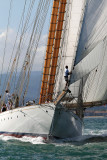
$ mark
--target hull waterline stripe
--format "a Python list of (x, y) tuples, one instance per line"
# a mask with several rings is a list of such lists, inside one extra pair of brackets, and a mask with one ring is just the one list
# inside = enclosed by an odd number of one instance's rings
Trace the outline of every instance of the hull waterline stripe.
[(0, 135), (10, 136), (14, 136), (15, 137), (20, 138), (24, 136), (31, 137), (40, 137), (38, 136), (43, 137), (43, 139), (47, 139), (48, 135), (46, 134), (38, 134), (30, 133), (26, 133), (12, 132), (0, 132)]

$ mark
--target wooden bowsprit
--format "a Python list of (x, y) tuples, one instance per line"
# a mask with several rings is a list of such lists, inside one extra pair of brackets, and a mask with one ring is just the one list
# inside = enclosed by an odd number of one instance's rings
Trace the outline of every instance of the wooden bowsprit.
[(56, 106), (59, 102), (60, 103), (61, 100), (65, 97), (68, 92), (70, 93), (72, 92), (68, 89), (64, 90), (63, 90), (60, 95), (59, 95), (57, 99), (54, 103)]

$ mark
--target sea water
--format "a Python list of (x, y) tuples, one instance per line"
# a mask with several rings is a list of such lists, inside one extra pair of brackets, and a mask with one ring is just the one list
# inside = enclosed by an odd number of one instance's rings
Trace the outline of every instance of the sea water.
[(17, 138), (9, 136), (0, 136), (0, 160), (16, 160), (20, 159), (27, 160), (74, 160), (106, 160), (107, 158), (107, 117), (101, 117), (103, 118), (96, 117), (94, 118), (85, 118), (84, 121), (84, 127), (83, 136), (79, 137), (63, 139), (62, 140), (56, 139), (50, 140), (45, 142), (42, 138), (43, 137), (33, 138), (29, 137)]
[[(0, 160), (103, 160), (107, 160), (107, 117), (101, 117), (103, 118), (96, 117), (94, 118), (85, 118), (84, 121), (84, 125), (83, 136), (79, 137), (63, 139), (62, 140), (56, 139), (51, 140), (44, 142), (44, 140), (42, 137), (34, 138), (29, 137), (17, 138), (9, 136), (5, 136), (1, 135), (0, 138)], [(28, 91), (27, 100), (32, 100), (36, 97), (38, 98), (40, 90), (40, 81), (41, 73), (39, 72), (32, 72), (32, 74)]]

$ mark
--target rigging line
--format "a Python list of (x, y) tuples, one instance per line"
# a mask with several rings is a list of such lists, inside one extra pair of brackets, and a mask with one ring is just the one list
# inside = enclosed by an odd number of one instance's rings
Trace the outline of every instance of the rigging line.
[[(30, 19), (32, 10), (35, 2), (35, 0), (32, 0), (32, 4), (31, 2), (29, 9), (28, 10), (27, 16), (25, 17), (27, 17), (25, 23), (25, 24), (22, 30), (22, 36), (23, 36), (22, 40), (18, 49), (21, 49), (21, 43), (24, 43), (23, 42), (24, 37), (25, 39), (24, 35), (25, 37), (25, 31)], [(22, 52), (17, 51), (19, 52), (16, 65), (16, 72), (17, 74), (17, 69), (19, 61), (19, 60), (21, 53)], [(23, 45), (24, 44), (22, 44), (22, 45)], [(17, 52), (16, 53), (17, 55)]]
[[(17, 59), (17, 63), (19, 59), (18, 59), (21, 53), (19, 52), (20, 50), (21, 45), (24, 35), (24, 30), (26, 27), (29, 21), (29, 19), (31, 15), (31, 9), (29, 9), (30, 7), (29, 6), (28, 11), (27, 16), (24, 27), (23, 28), (23, 29), (20, 39), (18, 47), (16, 53), (14, 60), (12, 65), (10, 74), (9, 79), (7, 85), (7, 89), (8, 89), (11, 78), (13, 74), (13, 72), (15, 68), (15, 63), (17, 66), (16, 61)], [(31, 8), (33, 8), (33, 4), (35, 1), (36, 0), (32, 0), (33, 3), (31, 5), (32, 7)], [(5, 97), (5, 93), (4, 92), (3, 100), (4, 102)]]
[[(43, 53), (43, 57), (41, 61), (41, 69), (40, 72), (42, 73), (40, 74), (40, 80), (38, 84), (38, 88), (37, 91), (38, 93), (40, 93), (41, 83), (42, 81), (41, 80), (43, 75), (43, 66), (44, 66), (45, 52), (46, 52), (46, 47), (48, 46), (46, 44), (43, 44), (45, 46), (44, 53)], [(40, 96), (38, 98), (36, 98), (37, 104), (39, 103), (39, 98), (40, 98)], [(47, 43), (47, 40), (48, 40), (48, 35), (45, 41), (45, 43)], [(49, 31), (49, 25), (48, 25), (48, 31)], [(50, 22), (50, 19), (51, 17), (49, 18), (49, 22)], [(52, 10), (52, 9), (51, 9)], [(36, 69), (36, 68), (35, 68)], [(40, 94), (39, 95), (40, 95)]]
[[(19, 80), (21, 77), (21, 76), (23, 73), (22, 74), (24, 64), (26, 60), (26, 57), (29, 55), (27, 54), (31, 52), (29, 51), (30, 49), (31, 42), (33, 37), (34, 32), (34, 28), (37, 22), (37, 19), (40, 17), (38, 16), (41, 10), (39, 9), (37, 9), (35, 22), (34, 23), (32, 32), (29, 42), (29, 46), (28, 46), (25, 58), (23, 65), (21, 71), (22, 69)], [(40, 1), (38, 8), (40, 8), (42, 6), (41, 3), (42, 1)], [(42, 3), (42, 4), (43, 4), (44, 3)], [(18, 85), (17, 84), (17, 86), (18, 86)]]
[[(25, 83), (25, 86), (23, 90), (24, 90), (24, 95), (23, 95), (23, 99), (26, 95), (28, 90), (28, 85), (29, 85), (29, 77), (30, 77), (30, 73), (31, 71), (28, 71), (27, 75), (28, 74), (26, 77), (25, 81), (26, 83)], [(40, 84), (41, 84), (41, 82), (39, 82), (38, 93), (40, 89)], [(41, 78), (42, 78), (42, 74), (41, 74)], [(43, 66), (43, 63), (42, 63), (42, 66)], [(45, 49), (46, 50), (46, 49)], [(33, 64), (32, 64), (33, 65)], [(29, 68), (29, 67), (28, 68)], [(28, 78), (27, 78), (28, 77)], [(27, 82), (26, 81), (27, 81)]]
[(30, 68), (30, 70), (31, 70), (31, 69)]
[[(14, 69), (15, 69), (15, 64), (17, 68), (18, 64), (18, 63), (21, 52), (20, 53), (21, 48), (21, 44), (23, 40), (24, 36), (24, 30), (25, 30), (30, 18), (31, 14), (31, 10), (33, 7), (35, 0), (32, 0), (32, 2), (29, 7), (28, 10), (27, 16), (23, 29), (21, 34), (19, 43), (15, 56), (11, 69), (11, 71), (8, 83), (10, 82)], [(8, 85), (7, 87), (9, 87)]]
[[(31, 67), (32, 69), (33, 62), (30, 64), (32, 64), (29, 69), (30, 69), (30, 73), (31, 71)], [(35, 54), (34, 53), (32, 60), (34, 60), (34, 58)]]
[[(44, 125), (34, 118), (30, 116), (26, 113), (22, 111), (18, 111), (25, 115), (29, 117), (31, 119), (33, 119), (31, 120), (36, 122), (44, 128), (46, 129), (48, 128), (44, 126), (46, 125)], [(36, 125), (36, 124), (35, 123), (35, 125)]]
[[(13, 88), (14, 91), (16, 87), (16, 79), (18, 67), (18, 65), (16, 65), (16, 70), (14, 74), (14, 85), (13, 83), (14, 87), (13, 86), (14, 90)], [(28, 37), (27, 37), (25, 42), (24, 42), (23, 46), (24, 48), (25, 44), (28, 44), (26, 43), (28, 39)], [(28, 33), (28, 35), (29, 35), (29, 34)], [(22, 47), (22, 49), (23, 49), (23, 48)]]
[[(42, 107), (42, 105), (40, 105), (40, 109), (44, 112), (46, 112), (50, 117), (54, 117), (52, 116), (47, 112), (43, 109), (41, 109), (45, 106)], [(55, 110), (53, 107), (49, 106), (47, 106), (53, 110)]]
[(4, 50), (3, 58), (2, 65), (1, 74), (0, 79), (0, 83), (1, 85), (2, 77), (3, 70), (4, 64), (4, 62), (6, 51), (7, 42), (8, 34), (9, 27), (11, 15), (12, 4), (13, 0), (11, 0), (10, 3), (9, 13), (7, 27), (6, 36)]
[(27, 28), (26, 27), (25, 34), (26, 32), (33, 24), (35, 20), (35, 16), (34, 18)]
[[(33, 64), (34, 58), (35, 58), (35, 53), (33, 54), (32, 60), (30, 64), (30, 67), (29, 67), (29, 75), (31, 71), (31, 69)], [(47, 1), (45, 6), (47, 5)], [(45, 9), (47, 8), (45, 7)], [(37, 44), (37, 46), (39, 45)], [(36, 47), (37, 50), (37, 47)], [(49, 4), (48, 4), (49, 5)], [(47, 12), (47, 11), (46, 11)], [(46, 13), (47, 14), (47, 13)], [(41, 23), (40, 23), (41, 24)]]
[[(24, 11), (23, 15), (22, 28), (23, 30), (24, 24), (24, 19), (25, 15), (24, 17), (25, 12)], [(29, 5), (30, 6), (33, 2), (34, 1), (30, 0)], [(29, 9), (28, 7), (28, 10), (33, 9), (32, 8), (32, 7)], [(22, 29), (21, 32), (23, 31)], [(26, 1), (27, 3), (27, 0)]]
[[(40, 36), (36, 38), (39, 38)], [(33, 40), (33, 43), (34, 43), (34, 40)], [(31, 44), (31, 47), (32, 47), (32, 44)], [(34, 56), (33, 57), (34, 58)], [(42, 20), (42, 19), (41, 19)], [(38, 24), (39, 24), (39, 23)], [(35, 24), (34, 24), (35, 25)], [(42, 29), (42, 28), (41, 29)], [(34, 31), (33, 31), (34, 32)], [(32, 61), (31, 62), (32, 62)], [(33, 64), (33, 63), (32, 64)]]
[(19, 25), (17, 33), (14, 44), (12, 51), (12, 53), (10, 59), (9, 65), (7, 71), (6, 77), (4, 81), (4, 86), (2, 90), (2, 94), (4, 90), (4, 89), (6, 85), (6, 83), (8, 79), (8, 74), (10, 69), (10, 65), (12, 60), (13, 54), (15, 47), (18, 36), (21, 25), (22, 21), (23, 23), (23, 18), (25, 10), (27, 0), (25, 0), (24, 6), (21, 19)]
[[(51, 52), (51, 57), (50, 57), (51, 61), (50, 61), (50, 65), (52, 65), (52, 57), (53, 57), (54, 42), (55, 43), (55, 39), (53, 40), (53, 45), (52, 45), (52, 52)], [(47, 84), (49, 84), (49, 79), (50, 79), (51, 66), (50, 69), (48, 71), (49, 72), (49, 75), (47, 80)], [(57, 31), (57, 24), (56, 24), (56, 28), (54, 29), (55, 30), (55, 32)], [(57, 14), (57, 17), (56, 17), (58, 22), (58, 16), (59, 14)], [(46, 90), (46, 94), (48, 95), (47, 92), (48, 92), (48, 90)], [(53, 25), (51, 29), (51, 31), (53, 29)], [(58, 13), (59, 13), (59, 9), (58, 9)], [(56, 35), (56, 33), (55, 34)], [(59, 7), (60, 8), (60, 7)], [(55, 37), (54, 37), (55, 38)], [(47, 86), (48, 87), (48, 86)]]
[[(85, 7), (85, 2), (84, 0), (83, 7), (84, 9), (82, 10), (81, 15), (81, 21), (83, 19), (83, 15), (84, 11)], [(75, 39), (77, 39), (76, 44), (77, 47), (78, 40), (78, 37)], [(78, 32), (79, 34), (80, 30), (81, 27), (79, 27)], [(80, 21), (80, 26), (81, 26), (81, 22)], [(75, 48), (75, 53), (76, 51), (76, 47)], [(70, 66), (72, 67), (74, 66)], [(74, 56), (74, 58), (75, 58), (75, 57)], [(71, 69), (72, 69), (73, 68), (71, 68)]]
[[(67, 22), (68, 17), (70, 17), (70, 15), (68, 13), (70, 9), (70, 7), (69, 6), (71, 5), (72, 7), (72, 3), (70, 4), (69, 4), (70, 2), (69, 0), (67, 7), (69, 7), (65, 10), (67, 11), (66, 14), (65, 20), (64, 24), (65, 22), (64, 30), (62, 36), (62, 41), (61, 45), (62, 47), (63, 45), (63, 50), (61, 46), (61, 50), (59, 57), (59, 64), (57, 65), (61, 65), (61, 56), (64, 60), (63, 63), (62, 67), (63, 65), (63, 70), (64, 68), (64, 64), (65, 60), (64, 57), (66, 57), (66, 52), (65, 53), (64, 48), (66, 50), (66, 47), (67, 41), (64, 40), (66, 39), (64, 39), (66, 34), (67, 26), (69, 22), (69, 19)], [(61, 73), (63, 74), (62, 71)], [(71, 14), (71, 11), (70, 12)], [(67, 16), (67, 14), (68, 14), (68, 15)], [(67, 38), (67, 40), (68, 40), (68, 39)], [(59, 69), (60, 69), (60, 68), (59, 67)]]
[[(54, 14), (51, 14), (52, 18), (51, 16), (52, 19), (51, 20), (50, 27), (50, 31), (49, 29), (50, 35), (48, 32), (48, 40), (47, 44), (47, 49), (51, 51), (50, 55), (49, 53), (48, 55), (48, 51), (45, 52), (47, 53), (46, 56), (48, 58), (45, 58), (49, 61), (48, 62), (47, 64), (50, 66), (51, 65), (51, 61), (53, 52), (54, 42), (55, 35), (57, 23), (55, 22), (55, 23), (51, 22), (53, 21), (53, 18)], [(44, 77), (46, 76), (43, 76), (43, 79), (47, 78), (46, 88), (48, 88), (49, 81), (50, 75), (49, 76), (50, 72), (50, 67), (48, 67), (48, 70), (47, 67), (45, 67), (43, 71), (43, 75), (45, 72), (48, 72), (48, 76)], [(51, 30), (54, 30), (52, 37), (53, 37), (53, 41), (52, 39), (49, 41), (51, 34)], [(51, 10), (55, 10), (54, 9), (55, 0), (53, 2), (53, 9)], [(58, 13), (55, 18), (55, 21), (56, 21), (58, 17)], [(52, 43), (51, 47), (48, 47), (49, 46), (48, 43)], [(46, 64), (46, 60), (45, 59), (44, 66)], [(57, 13), (59, 9), (59, 8), (58, 6), (57, 9)], [(59, 5), (59, 1), (58, 4), (56, 5)], [(44, 86), (44, 85), (42, 82), (43, 86)], [(47, 95), (47, 90), (46, 93)], [(53, 25), (54, 24), (56, 25)]]
[[(63, 31), (62, 37), (61, 44), (60, 52), (58, 60), (58, 66), (59, 66), (61, 67), (57, 67), (56, 77), (55, 81), (59, 80), (58, 79), (58, 75), (61, 75), (62, 78), (63, 76), (62, 68), (63, 67), (63, 71), (64, 69), (64, 61), (63, 61), (63, 65), (62, 63), (62, 59), (64, 59), (64, 58), (66, 54), (65, 50), (64, 52), (64, 48), (65, 48), (67, 43), (64, 38), (65, 38), (66, 32), (67, 32), (66, 29), (67, 31), (67, 26), (69, 22), (68, 21), (70, 20), (67, 20), (70, 15), (67, 13), (69, 13), (70, 5), (73, 5), (69, 3), (71, 2), (70, 1), (68, 2), (67, 3), (65, 17), (65, 19)], [(61, 88), (61, 84), (60, 82), (59, 88)], [(57, 87), (56, 85), (55, 87)], [(61, 66), (62, 65), (62, 67)]]
[[(28, 46), (27, 53), (28, 53), (31, 44), (31, 41), (33, 36), (34, 29), (33, 30), (31, 37), (30, 37), (30, 40), (29, 40), (29, 46)], [(39, 15), (40, 12), (40, 10), (39, 13), (36, 13), (37, 15)], [(38, 16), (36, 17), (37, 20)], [(37, 23), (36, 20), (35, 21)], [(33, 27), (33, 28), (35, 28)], [(38, 11), (37, 11), (38, 12)], [(33, 25), (34, 26), (34, 25)]]

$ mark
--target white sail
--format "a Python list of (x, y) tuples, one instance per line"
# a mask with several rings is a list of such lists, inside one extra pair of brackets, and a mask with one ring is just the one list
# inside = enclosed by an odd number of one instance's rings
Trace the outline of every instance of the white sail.
[(107, 77), (107, 46), (107, 37), (106, 39), (107, 33), (107, 16), (106, 18), (107, 12), (107, 1), (105, 0), (87, 0), (86, 8), (84, 18), (81, 34), (77, 51), (76, 55), (75, 64), (74, 70), (71, 79), (71, 83), (75, 82), (75, 81), (83, 78), (88, 75), (88, 77), (83, 87), (83, 92), (82, 94), (84, 103), (85, 102), (99, 101), (106, 100), (107, 98), (107, 85), (106, 81)]
[(87, 0), (85, 12), (84, 17), (81, 33), (79, 42), (77, 52), (76, 58), (75, 65), (89, 53), (91, 53), (90, 52), (100, 40), (104, 39), (104, 38), (107, 34), (107, 16), (106, 18), (107, 12), (107, 1), (105, 0)]
[(82, 22), (84, 15), (85, 4), (85, 0), (68, 0), (67, 3), (66, 10), (65, 19), (63, 27), (62, 39), (61, 43), (61, 47), (59, 52), (59, 56), (58, 65), (56, 76), (55, 89), (55, 98), (59, 92), (60, 93), (63, 90), (65, 86), (65, 82), (64, 77), (65, 66), (68, 65), (69, 69), (70, 70), (71, 70), (74, 64), (75, 56), (77, 48), (79, 38), (81, 29)]

